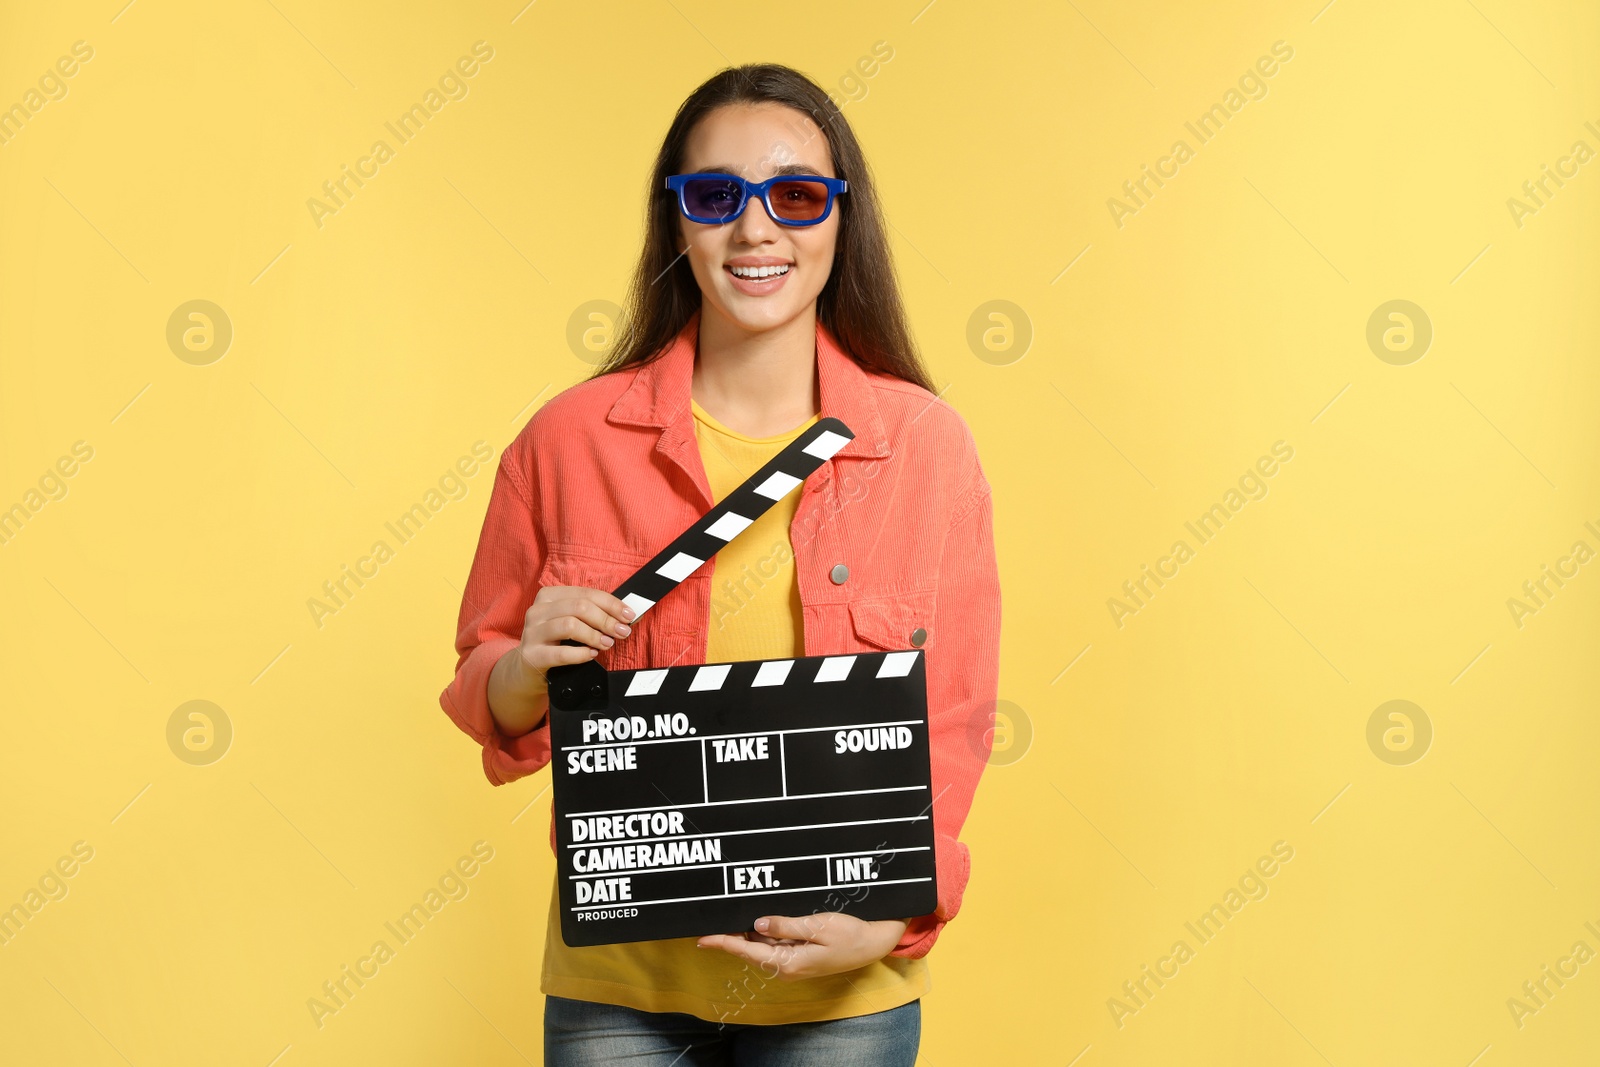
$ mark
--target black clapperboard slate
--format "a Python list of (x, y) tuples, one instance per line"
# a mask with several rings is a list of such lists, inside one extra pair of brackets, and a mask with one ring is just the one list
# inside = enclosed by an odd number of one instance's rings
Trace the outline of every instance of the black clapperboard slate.
[[(925, 653), (912, 650), (693, 665), (608, 672), (592, 661), (548, 670), (559, 904), (563, 940), (573, 947), (745, 931), (762, 915), (799, 915), (838, 910), (868, 921), (928, 914), (937, 906)], [(822, 418), (614, 591), (640, 617), (855, 436), (839, 419)]]

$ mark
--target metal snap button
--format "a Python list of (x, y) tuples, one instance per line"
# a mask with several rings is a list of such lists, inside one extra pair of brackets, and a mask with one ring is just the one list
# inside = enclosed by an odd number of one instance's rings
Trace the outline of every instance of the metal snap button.
[(927, 637), (927, 633), (925, 629), (921, 627), (917, 627), (912, 633), (910, 639), (913, 646), (920, 648), (925, 642)]
[(842, 584), (848, 579), (849, 573), (848, 567), (841, 563), (835, 565), (830, 572), (830, 578), (834, 584)]

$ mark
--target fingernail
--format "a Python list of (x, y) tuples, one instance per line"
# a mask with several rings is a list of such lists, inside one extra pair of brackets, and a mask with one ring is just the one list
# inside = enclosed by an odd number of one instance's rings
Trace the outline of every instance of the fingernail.
[(770, 926), (770, 920), (766, 918), (760, 918), (755, 923), (756, 929), (763, 932), (767, 931)]
[(625, 636), (631, 633), (631, 627), (625, 624), (618, 624), (617, 628), (620, 635)]
[(609, 636), (601, 635), (604, 642), (608, 647), (614, 644), (614, 639)]
[(630, 619), (635, 618), (635, 613), (633, 609), (624, 606), (623, 613), (624, 617)]

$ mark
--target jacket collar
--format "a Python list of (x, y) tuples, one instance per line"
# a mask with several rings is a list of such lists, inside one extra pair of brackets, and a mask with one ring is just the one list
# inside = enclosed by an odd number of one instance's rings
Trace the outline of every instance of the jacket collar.
[[(700, 314), (698, 309), (663, 354), (639, 367), (632, 382), (613, 405), (607, 417), (611, 423), (657, 427), (666, 430), (657, 448), (671, 455), (695, 441), (690, 406), (692, 372), (696, 355)], [(876, 399), (874, 385), (866, 370), (844, 351), (819, 319), (816, 325), (816, 358), (821, 416), (839, 418), (856, 436), (836, 453), (836, 457), (887, 458), (891, 453)]]

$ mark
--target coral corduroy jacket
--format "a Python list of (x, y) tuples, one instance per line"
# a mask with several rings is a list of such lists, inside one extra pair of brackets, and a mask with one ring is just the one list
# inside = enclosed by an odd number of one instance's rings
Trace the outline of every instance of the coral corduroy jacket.
[[(816, 358), (821, 414), (841, 419), (856, 435), (806, 480), (790, 533), (803, 612), (804, 656), (917, 648), (912, 632), (924, 630), (930, 723), (938, 902), (935, 913), (913, 919), (892, 955), (921, 958), (959, 908), (970, 873), (969, 849), (957, 839), (991, 750), (1002, 604), (993, 539), (991, 494), (971, 433), (956, 410), (918, 385), (865, 369), (817, 323)], [(538, 590), (547, 585), (587, 586), (611, 591), (714, 505), (695, 437), (689, 387), (697, 348), (698, 313), (668, 347), (652, 361), (576, 384), (544, 404), (502, 454), (459, 614), (456, 675), (439, 697), (444, 712), (482, 747), (483, 768), (491, 784), (502, 785), (538, 771), (551, 760), (548, 720), (521, 736), (509, 737), (495, 724), (487, 700), (487, 681), (497, 659), (520, 644), (524, 617)], [(633, 632), (596, 657), (609, 670), (705, 663), (713, 568), (707, 563), (633, 623)], [(849, 571), (841, 583), (832, 579), (839, 563)]]

